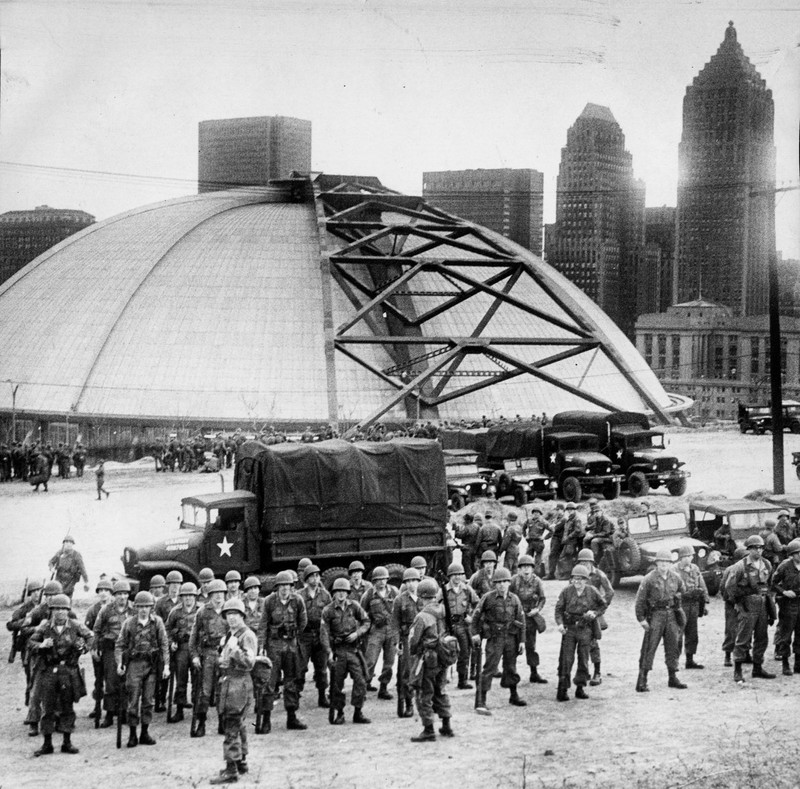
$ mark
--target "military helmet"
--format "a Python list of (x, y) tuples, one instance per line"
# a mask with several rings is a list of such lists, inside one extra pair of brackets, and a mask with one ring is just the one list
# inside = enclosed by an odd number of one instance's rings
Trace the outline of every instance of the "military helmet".
[(590, 497), (588, 501), (589, 506), (591, 507), (598, 506), (598, 499), (595, 497)]
[(317, 574), (321, 573), (320, 569), (317, 565), (313, 564), (309, 564), (304, 568), (303, 575), (304, 580), (308, 580), (309, 576), (316, 573)]
[(517, 513), (512, 511), (507, 514), (507, 520), (511, 521), (515, 521), (519, 518), (518, 517)]
[(765, 544), (763, 538), (759, 535), (750, 535), (745, 542), (745, 548), (758, 547), (763, 547)]
[(207, 588), (207, 592), (209, 595), (213, 593), (227, 593), (227, 587), (225, 582), (219, 579), (213, 579), (209, 584)]
[(416, 568), (411, 567), (404, 570), (402, 581), (407, 581), (413, 580), (420, 581), (420, 574)]
[(589, 561), (594, 562), (594, 554), (591, 549), (585, 548), (579, 551), (577, 558), (578, 561)]
[(518, 563), (518, 567), (527, 566), (531, 566), (535, 567), (535, 561), (533, 557), (529, 555), (525, 554), (519, 558)]
[(293, 585), (293, 580), (290, 572), (285, 570), (278, 573), (275, 578), (274, 583), (275, 587), (283, 585)]
[(425, 558), (421, 556), (416, 556), (411, 559), (410, 567), (418, 570), (421, 568), (427, 568), (427, 562)]
[(566, 505), (562, 502), (557, 502), (555, 506), (556, 511), (557, 510), (564, 510)]
[(349, 580), (346, 578), (340, 577), (335, 580), (332, 587), (332, 591), (343, 591), (350, 592), (351, 588)]
[(113, 594), (122, 593), (129, 594), (131, 590), (130, 583), (126, 580), (122, 579), (115, 582), (113, 586)]
[(777, 516), (778, 518), (785, 517), (790, 517), (790, 515), (789, 511), (785, 509), (781, 509), (778, 513)]
[(191, 581), (187, 581), (182, 584), (180, 588), (179, 595), (182, 596), (187, 595), (198, 596), (198, 590), (195, 584)]
[(465, 570), (462, 564), (457, 563), (453, 563), (449, 565), (447, 572), (448, 576), (456, 575), (465, 573)]
[(71, 605), (69, 597), (64, 594), (57, 594), (48, 601), (48, 607), (51, 609), (70, 609)]
[(261, 586), (261, 582), (259, 578), (255, 576), (248, 576), (245, 580), (243, 586), (244, 590), (246, 591), (251, 588)]
[(684, 543), (679, 545), (677, 553), (679, 558), (685, 556), (694, 556), (694, 549), (692, 545)]
[(511, 574), (509, 570), (505, 567), (501, 567), (496, 570), (492, 578), (492, 582), (496, 583), (500, 581), (511, 581)]
[(164, 576), (160, 574), (152, 575), (149, 585), (149, 589), (164, 587), (166, 583)]
[(800, 539), (795, 539), (790, 541), (786, 547), (786, 551), (788, 555), (792, 555), (792, 554), (800, 552)]
[(355, 571), (359, 571), (364, 572), (365, 568), (364, 564), (358, 560), (356, 560), (351, 562), (348, 568), (348, 573), (351, 573)]
[(136, 595), (134, 601), (134, 605), (137, 607), (151, 606), (155, 604), (155, 599), (151, 593), (147, 591), (139, 591)]
[(773, 519), (768, 519), (764, 521), (764, 528), (767, 530), (774, 530), (777, 524), (775, 520)]
[(571, 574), (571, 578), (582, 578), (588, 580), (589, 576), (589, 572), (587, 568), (579, 564), (572, 569)]
[(43, 589), (43, 595), (55, 595), (63, 593), (63, 588), (61, 582), (54, 580), (49, 580), (45, 585)]
[(371, 575), (371, 579), (374, 581), (384, 579), (388, 580), (389, 576), (388, 569), (383, 566), (379, 566), (374, 568)]
[(487, 562), (489, 561), (497, 563), (497, 557), (494, 551), (487, 550), (482, 553), (481, 559), (481, 563)]
[(747, 555), (747, 550), (743, 547), (737, 547), (733, 554), (733, 558), (735, 561), (739, 561)]
[(292, 584), (297, 584), (299, 580), (298, 573), (294, 570), (290, 569), (286, 571), (291, 575), (292, 580)]
[(245, 615), (245, 609), (243, 601), (237, 597), (235, 597), (228, 600), (223, 604), (221, 612), (223, 616), (232, 611), (234, 611), (242, 615)]
[(107, 579), (100, 579), (97, 583), (96, 588), (96, 592), (99, 592), (104, 589), (113, 592), (113, 586), (111, 582)]
[(672, 553), (669, 549), (663, 548), (657, 552), (655, 559), (656, 562), (662, 561), (666, 561), (671, 563), (674, 562), (674, 557)]
[(429, 578), (425, 578), (420, 583), (417, 591), (418, 597), (429, 598), (435, 598), (438, 591), (438, 586), (436, 582)]
[(299, 560), (297, 567), (298, 574), (302, 573), (305, 569), (307, 567), (312, 564), (311, 559), (304, 557)]
[(214, 574), (211, 569), (206, 567), (201, 569), (198, 576), (200, 582), (203, 583), (209, 582), (214, 580)]
[(534, 505), (529, 507), (529, 512), (532, 513), (536, 512), (537, 513), (542, 514), (543, 510), (541, 506), (539, 505)]
[(27, 588), (26, 590), (28, 594), (29, 594), (42, 589), (43, 585), (42, 581), (34, 579), (28, 582)]
[(166, 584), (175, 583), (183, 583), (183, 577), (181, 572), (177, 570), (171, 570), (166, 577)]
[(62, 544), (68, 542), (73, 544), (75, 543), (75, 539), (74, 538), (71, 534), (67, 534), (62, 540)]
[(575, 510), (577, 505), (573, 502), (567, 502), (565, 506), (566, 511), (567, 510)]
[(238, 570), (229, 570), (225, 576), (225, 583), (238, 581), (240, 583), (242, 579), (241, 574)]

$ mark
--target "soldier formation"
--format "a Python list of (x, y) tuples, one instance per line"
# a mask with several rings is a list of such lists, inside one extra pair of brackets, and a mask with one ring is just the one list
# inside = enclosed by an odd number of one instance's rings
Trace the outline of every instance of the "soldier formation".
[[(297, 570), (277, 573), (271, 595), (261, 597), (262, 580), (230, 570), (223, 581), (204, 568), (199, 588), (176, 571), (151, 577), (148, 590), (138, 591), (132, 602), (129, 582), (100, 580), (83, 624), (72, 613), (70, 594), (87, 572), (69, 534), (50, 563), (54, 577), (46, 584), (29, 584), (25, 600), (9, 621), (16, 651), (23, 655), (30, 734), (44, 738), (36, 756), (54, 753), (53, 733), (63, 733), (61, 752), (74, 755), (75, 703), (87, 693), (78, 661), (82, 653), (92, 653), (95, 727), (117, 727), (117, 746), (121, 747), (123, 722), (128, 726), (127, 748), (156, 744), (151, 728), (155, 713), (167, 711), (167, 723), (179, 723), (191, 709), (190, 737), (205, 737), (208, 712), (216, 707), (218, 733), (223, 735), (224, 768), (210, 783), (232, 783), (247, 771), (249, 717), (255, 712), (255, 734), (270, 733), (275, 702), (282, 697), (288, 730), (307, 729), (298, 713), (310, 663), (319, 707), (328, 708), (331, 725), (345, 725), (345, 680), (351, 678), (352, 723), (370, 724), (364, 710), (371, 690), (382, 700), (394, 699), (389, 687), (396, 670), (397, 717), (412, 717), (415, 702), (424, 729), (411, 741), (428, 743), (439, 736), (455, 736), (447, 687), (450, 666), (457, 672), (459, 690), (475, 690), (475, 712), (491, 716), (488, 698), (496, 677), (513, 707), (527, 706), (519, 691), (518, 659), (524, 652), (531, 683), (545, 685), (535, 639), (546, 627), (541, 543), (549, 533), (559, 556), (552, 570), (570, 577), (554, 605), (554, 620), (561, 636), (556, 700), (565, 703), (574, 684), (576, 700), (588, 698), (587, 687), (602, 684), (600, 642), (607, 627), (604, 615), (615, 594), (607, 577), (597, 566), (605, 542), (612, 539), (613, 527), (593, 501), (585, 528), (573, 507), (556, 508), (554, 520), (546, 521), (535, 506), (524, 525), (513, 512), (504, 529), (492, 512), (465, 518), (458, 531), (463, 541), (462, 563), (452, 562), (439, 583), (429, 577), (425, 557), (415, 557), (404, 571), (399, 591), (389, 584), (389, 569), (376, 566), (367, 582), (361, 561), (351, 562), (346, 577), (336, 577), (328, 593), (319, 567), (304, 558)], [(765, 537), (752, 535), (724, 573), (722, 589), (726, 615), (724, 651), (736, 682), (744, 682), (742, 665), (752, 663), (752, 678), (775, 678), (764, 667), (769, 625), (778, 620), (774, 651), (785, 675), (800, 673), (800, 542), (783, 512), (779, 524), (769, 524)], [(676, 554), (663, 549), (637, 591), (634, 613), (644, 632), (635, 691), (646, 692), (656, 652), (663, 640), (669, 688), (686, 689), (678, 675), (680, 654), (685, 653), (685, 669), (697, 669), (698, 623), (710, 598), (690, 544), (681, 544)], [(527, 537), (527, 551), (520, 556), (518, 532)], [(762, 556), (769, 546), (777, 567)]]

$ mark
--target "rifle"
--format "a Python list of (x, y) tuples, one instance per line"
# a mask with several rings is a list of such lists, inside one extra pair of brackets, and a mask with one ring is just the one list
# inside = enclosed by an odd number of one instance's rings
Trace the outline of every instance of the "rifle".
[(173, 723), (173, 713), (172, 709), (173, 705), (173, 700), (175, 676), (175, 653), (171, 653), (170, 662), (170, 672), (167, 689), (167, 704), (166, 723)]
[(118, 675), (117, 713), (116, 744), (116, 749), (121, 749), (122, 745), (122, 736), (123, 716), (125, 709), (125, 698), (126, 694), (125, 683), (125, 673), (122, 676)]
[(476, 710), (483, 707), (482, 688), (482, 679), (481, 675), (482, 671), (483, 645), (482, 638), (477, 647), (473, 646), (472, 648), (478, 650), (475, 659), (475, 669), (476, 677), (475, 694), (474, 707)]
[(97, 729), (100, 727), (100, 721), (102, 713), (102, 701), (103, 693), (100, 686), (95, 681), (94, 694), (95, 699), (94, 716), (94, 728)]
[[(335, 662), (335, 656), (331, 652), (331, 659), (329, 667), (329, 686), (332, 690), (334, 686)], [(333, 724), (336, 716), (336, 710), (333, 703), (333, 699), (331, 698), (328, 711), (328, 716), (329, 724)]]
[(447, 588), (448, 579), (442, 571), (437, 574), (437, 580), (441, 589), (445, 614), (445, 618), (446, 630), (449, 635), (453, 636), (454, 634), (451, 608)]
[(398, 658), (397, 681), (396, 685), (397, 693), (397, 717), (404, 717), (405, 707), (405, 689), (406, 667), (406, 657), (407, 641), (404, 645), (402, 635), (401, 636), (398, 645)]
[(190, 730), (190, 736), (194, 737), (197, 727), (199, 715), (198, 711), (200, 699), (200, 692), (202, 676), (202, 670), (197, 668), (193, 664), (191, 668), (192, 700), (192, 716)]

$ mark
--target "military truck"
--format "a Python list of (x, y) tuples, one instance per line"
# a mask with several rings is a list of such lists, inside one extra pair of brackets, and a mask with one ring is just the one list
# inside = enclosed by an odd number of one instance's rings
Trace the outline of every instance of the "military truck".
[[(756, 434), (762, 434), (767, 430), (772, 431), (773, 425), (771, 404), (749, 404), (738, 402), (738, 421), (740, 432), (744, 434), (749, 430)], [(800, 433), (800, 404), (795, 401), (784, 401), (782, 411), (782, 428), (793, 433)]]
[(601, 452), (619, 467), (623, 480), (623, 486), (635, 497), (643, 496), (664, 484), (671, 495), (678, 496), (685, 494), (690, 473), (682, 468), (686, 464), (665, 450), (663, 431), (651, 427), (645, 414), (630, 412), (619, 412), (605, 413), (585, 411), (570, 411), (557, 414), (553, 417), (553, 425), (576, 425), (597, 437)]
[(477, 466), (478, 454), (468, 449), (445, 449), (443, 453), (444, 457), (448, 499), (450, 507), (453, 511), (458, 511), (467, 504), (482, 498), (494, 498), (496, 489), (493, 472), (489, 469), (482, 469)]
[(323, 582), (329, 586), (335, 578), (345, 574), (350, 561), (357, 558), (364, 562), (368, 572), (377, 565), (388, 566), (391, 580), (399, 584), (404, 566), (418, 553), (434, 568), (443, 565), (448, 515), (444, 464), (441, 446), (433, 440), (400, 439), (382, 443), (330, 440), (312, 443), (287, 443), (270, 446), (254, 441), (244, 443), (237, 452), (233, 491), (183, 498), (180, 529), (164, 539), (148, 546), (125, 546), (122, 559), (125, 572), (132, 582), (146, 585), (152, 575), (179, 569), (186, 580), (197, 582), (200, 569), (209, 566), (219, 578), (231, 569), (261, 577), (264, 589), (269, 590), (279, 570), (295, 569), (300, 558), (308, 557), (323, 570)]

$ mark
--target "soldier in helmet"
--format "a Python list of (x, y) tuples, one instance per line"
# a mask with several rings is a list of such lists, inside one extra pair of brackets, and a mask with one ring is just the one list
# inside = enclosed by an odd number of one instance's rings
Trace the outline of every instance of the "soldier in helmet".
[(482, 526), (480, 526), (476, 539), (476, 554), (480, 555), (487, 551), (491, 551), (497, 554), (499, 552), (502, 541), (502, 532), (499, 526), (495, 522), (491, 511), (487, 510), (485, 514), (485, 520)]
[(349, 564), (348, 572), (350, 583), (350, 589), (349, 598), (359, 603), (364, 595), (373, 586), (370, 582), (363, 579), (363, 574), (365, 570), (364, 564), (360, 560), (355, 560)]
[(80, 656), (91, 649), (94, 635), (86, 626), (68, 617), (71, 606), (69, 597), (64, 594), (56, 594), (49, 599), (50, 618), (38, 625), (29, 640), (31, 650), (36, 654), (39, 666), (38, 687), (42, 713), (40, 725), (44, 740), (42, 747), (35, 752), (35, 757), (53, 753), (52, 734), (57, 731), (63, 734), (62, 753), (75, 754), (79, 751), (71, 742), (71, 736), (75, 726), (75, 714), (72, 705), (85, 694), (78, 663)]
[[(459, 644), (459, 653), (457, 665), (458, 683), (458, 689), (473, 689), (468, 681), (469, 675), (472, 646), (469, 628), (474, 610), (479, 601), (479, 597), (473, 588), (467, 584), (463, 565), (453, 562), (448, 568), (448, 583), (444, 588), (448, 596), (453, 632)], [(439, 597), (443, 595), (440, 590)]]
[[(733, 562), (724, 569), (720, 580), (720, 595), (724, 603), (724, 616), (725, 628), (722, 648), (724, 652), (724, 666), (729, 668), (733, 665), (731, 657), (735, 642), (736, 630), (736, 613), (734, 605), (727, 594), (727, 580), (736, 563), (747, 555), (747, 550), (742, 547), (736, 549), (732, 556)], [(748, 652), (743, 662), (752, 664), (752, 659)]]
[(415, 618), (409, 638), (409, 652), (415, 662), (411, 672), (418, 710), (424, 729), (419, 735), (410, 739), (414, 742), (434, 741), (436, 737), (434, 730), (434, 714), (440, 718), (442, 723), (439, 731), (442, 736), (450, 737), (454, 736), (450, 723), (451, 715), (450, 703), (446, 691), (448, 665), (441, 660), (440, 643), (441, 638), (454, 642), (451, 648), (456, 649), (457, 640), (453, 635), (442, 636), (446, 626), (443, 604), (435, 602), (440, 587), (431, 579), (427, 578), (420, 582), (417, 592), (425, 605)]
[(475, 646), (480, 650), (482, 638), (486, 638), (486, 656), (481, 675), (477, 678), (480, 688), (478, 709), (487, 714), (486, 696), (491, 687), (493, 678), (502, 660), (501, 686), (510, 689), (509, 703), (515, 706), (526, 706), (526, 702), (518, 696), (517, 688), (520, 678), (516, 671), (517, 656), (522, 654), (526, 629), (525, 617), (520, 599), (510, 591), (511, 576), (507, 568), (498, 568), (493, 575), (494, 588), (482, 597), (474, 612), (471, 629)]
[[(206, 732), (205, 728), (207, 713), (217, 680), (217, 668), (219, 652), (227, 633), (227, 626), (222, 614), (222, 607), (225, 600), (226, 586), (223, 580), (215, 579), (210, 581), (207, 588), (208, 602), (197, 612), (189, 643), (189, 650), (193, 665), (200, 675), (200, 683), (196, 705), (197, 721), (195, 730), (190, 733), (190, 737), (204, 737)], [(223, 728), (221, 718), (217, 729)]]
[(516, 512), (510, 511), (507, 516), (507, 525), (500, 545), (499, 552), (504, 558), (504, 565), (512, 574), (516, 572), (519, 555), (519, 546), (523, 536), (523, 530), (518, 521), (518, 517)]
[(777, 521), (774, 531), (782, 545), (786, 546), (795, 538), (796, 530), (790, 519), (790, 514), (788, 510), (783, 509), (778, 512)]
[[(41, 581), (32, 581), (27, 585), (25, 600), (12, 613), (11, 617), (6, 626), (8, 630), (12, 633), (13, 645), (14, 650), (22, 656), (22, 662), (26, 679), (26, 704), (30, 694), (32, 660), (26, 645), (34, 627), (29, 621), (29, 616), (38, 605), (43, 585)], [(35, 719), (36, 733), (38, 734), (38, 719)]]
[(241, 573), (237, 570), (230, 570), (225, 574), (226, 594), (226, 600), (233, 599), (242, 599), (241, 585), (242, 579)]
[(82, 578), (84, 582), (84, 591), (89, 592), (88, 577), (82, 556), (75, 548), (75, 539), (68, 533), (64, 538), (61, 550), (50, 559), (49, 567), (54, 573), (55, 580), (59, 581), (62, 585), (64, 594), (71, 598), (76, 584)]
[[(227, 600), (223, 605), (222, 612), (228, 627), (228, 636), (220, 654), (219, 667), (221, 673), (218, 710), (224, 721), (223, 755), (226, 767), (208, 782), (214, 785), (235, 782), (240, 774), (246, 774), (249, 770), (246, 759), (248, 751), (247, 732), (247, 719), (252, 709), (253, 695), (251, 673), (257, 661), (257, 640), (255, 634), (245, 623), (245, 613), (243, 601), (235, 597)], [(260, 659), (268, 663), (268, 657)]]
[(410, 674), (410, 661), (408, 653), (408, 636), (415, 617), (423, 607), (423, 600), (416, 594), (420, 581), (419, 572), (414, 568), (409, 568), (404, 571), (402, 587), (393, 604), (392, 615), (393, 628), (398, 638), (398, 694), (403, 704), (398, 703), (398, 715), (405, 717), (413, 717), (412, 692), (409, 684)]
[(198, 593), (198, 607), (205, 605), (209, 600), (208, 586), (215, 578), (213, 571), (207, 567), (201, 569), (198, 575), (199, 586)]
[[(578, 554), (578, 563), (586, 568), (588, 575), (588, 584), (596, 589), (601, 595), (605, 601), (606, 609), (610, 606), (615, 594), (613, 587), (604, 571), (596, 566), (594, 553), (589, 548), (583, 548)], [(599, 642), (593, 630), (593, 636), (590, 644), (589, 655), (593, 665), (594, 671), (589, 683), (592, 687), (602, 684), (601, 667), (601, 658)], [(607, 628), (605, 617), (603, 612), (596, 619), (601, 632)]]
[(734, 681), (744, 682), (741, 668), (752, 643), (753, 678), (773, 679), (775, 675), (763, 669), (763, 660), (768, 644), (768, 630), (771, 600), (767, 600), (769, 593), (769, 581), (772, 570), (770, 563), (762, 558), (764, 541), (759, 535), (751, 535), (744, 543), (749, 554), (734, 565), (726, 582), (726, 591), (734, 607), (737, 619), (735, 643), (733, 652), (734, 666)]
[(678, 560), (674, 569), (684, 583), (684, 591), (682, 595), (682, 606), (686, 620), (682, 635), (685, 651), (685, 669), (704, 669), (703, 665), (694, 660), (698, 645), (698, 619), (705, 615), (705, 608), (709, 601), (709, 596), (705, 581), (697, 565), (693, 563), (694, 549), (691, 544), (683, 543), (678, 546)]
[[(154, 601), (152, 593), (141, 591), (134, 598), (135, 615), (124, 621), (115, 648), (115, 655), (118, 676), (125, 678), (128, 703), (127, 710), (127, 720), (130, 731), (127, 747), (132, 748), (138, 744), (152, 745), (156, 742), (149, 732), (153, 709), (156, 683), (159, 678), (167, 679), (169, 675), (169, 646), (163, 621), (153, 613)], [(141, 734), (137, 738), (137, 726), (141, 720)]]
[(164, 576), (160, 574), (156, 574), (151, 577), (148, 588), (153, 597), (156, 602), (164, 596), (166, 585), (166, 581)]
[(367, 677), (368, 689), (373, 688), (372, 682), (379, 657), (382, 658), (382, 670), (379, 676), (379, 685), (378, 698), (382, 700), (394, 699), (388, 689), (388, 685), (392, 678), (397, 648), (397, 634), (393, 626), (392, 613), (397, 592), (388, 584), (389, 574), (386, 567), (378, 566), (372, 572), (372, 585), (361, 598), (360, 605), (368, 614), (370, 621), (370, 628), (367, 635), (365, 654), (367, 665)]
[(576, 505), (572, 502), (568, 502), (566, 506), (566, 518), (559, 561), (562, 574), (566, 574), (574, 566), (577, 554), (583, 545), (584, 533), (584, 527), (579, 515)]
[[(103, 577), (97, 582), (96, 589), (97, 599), (88, 609), (83, 623), (92, 631), (100, 611), (113, 597), (113, 585), (107, 578)], [(99, 653), (94, 648), (91, 652), (94, 678), (94, 684), (92, 696), (93, 700), (102, 702), (103, 694), (104, 672)], [(97, 711), (95, 708), (89, 716), (93, 718), (97, 716)]]
[(278, 682), (283, 677), (283, 698), (287, 716), (287, 730), (304, 730), (308, 727), (296, 716), (300, 701), (299, 676), (298, 636), (304, 631), (307, 623), (307, 613), (302, 599), (294, 590), (293, 578), (289, 571), (281, 571), (275, 577), (275, 589), (265, 600), (264, 609), (258, 631), (259, 654), (268, 656), (272, 665), (272, 671), (265, 695), (265, 709), (263, 717), (263, 734), (271, 731), (271, 714), (277, 694)]
[(314, 665), (314, 682), (318, 692), (318, 707), (329, 708), (329, 700), (326, 694), (328, 686), (327, 663), (327, 655), (321, 644), (320, 633), (322, 611), (333, 599), (321, 582), (321, 572), (318, 566), (310, 564), (303, 570), (305, 585), (299, 594), (305, 606), (308, 620), (306, 627), (299, 637), (299, 653), (300, 663), (298, 675), (299, 692), (302, 693), (309, 661)]
[[(779, 611), (778, 624), (775, 640), (775, 650), (782, 663), (782, 674), (789, 677), (794, 673), (800, 674), (800, 540), (794, 539), (786, 546), (788, 557), (777, 567), (772, 578), (772, 588), (777, 597)], [(793, 647), (794, 654), (794, 665), (790, 668), (789, 659)]]
[(555, 507), (551, 530), (550, 548), (548, 558), (548, 569), (546, 579), (552, 580), (556, 578), (558, 561), (560, 556), (564, 534), (564, 529), (566, 522), (566, 511), (564, 503), (558, 502)]
[(469, 580), (469, 584), (475, 591), (479, 598), (493, 589), (493, 577), (496, 571), (497, 561), (497, 557), (494, 551), (488, 550), (482, 553), (480, 561), (481, 565), (480, 569), (473, 574)]
[(559, 658), (557, 701), (568, 701), (568, 689), (572, 680), (572, 668), (577, 653), (578, 666), (574, 679), (576, 688), (575, 697), (579, 699), (589, 698), (584, 688), (589, 681), (589, 656), (591, 641), (600, 632), (596, 619), (605, 612), (606, 602), (601, 593), (589, 584), (589, 570), (578, 562), (571, 572), (571, 583), (560, 592), (555, 608), (555, 618), (558, 629), (562, 636)]
[(260, 596), (261, 588), (261, 580), (256, 576), (248, 576), (245, 580), (243, 586), (243, 601), (245, 616), (245, 623), (247, 627), (256, 632), (260, 623), (263, 613), (265, 598)]
[(662, 549), (656, 554), (655, 567), (643, 579), (637, 592), (635, 610), (636, 617), (645, 632), (641, 649), (636, 692), (648, 692), (647, 676), (653, 665), (655, 653), (662, 639), (664, 643), (665, 660), (669, 676), (668, 687), (685, 690), (686, 686), (677, 677), (681, 635), (685, 619), (681, 603), (681, 597), (685, 589), (682, 579), (673, 571), (673, 557), (669, 549)]
[(543, 553), (545, 545), (544, 541), (552, 532), (550, 524), (544, 519), (541, 507), (536, 504), (530, 508), (529, 518), (526, 524), (524, 535), (527, 541), (527, 554), (533, 558), (533, 563), (534, 571), (539, 567)]
[(592, 497), (589, 501), (590, 510), (587, 519), (587, 526), (585, 535), (583, 539), (583, 547), (592, 550), (596, 564), (600, 562), (603, 553), (607, 546), (612, 544), (615, 527), (614, 522), (604, 514), (596, 497)]
[[(180, 605), (179, 595), (183, 580), (182, 572), (176, 570), (170, 570), (167, 575), (165, 581), (165, 593), (155, 601), (154, 614), (162, 619), (165, 625), (172, 610)], [(166, 711), (166, 701), (168, 690), (168, 681), (159, 678), (156, 685), (155, 706), (155, 712), (159, 713)]]
[(416, 556), (412, 558), (410, 564), (410, 568), (416, 569), (420, 577), (420, 581), (425, 578), (427, 571), (427, 562), (425, 558), (421, 556)]
[(198, 610), (197, 601), (198, 590), (194, 583), (187, 582), (182, 584), (179, 590), (179, 604), (169, 612), (165, 625), (172, 656), (172, 669), (174, 673), (175, 691), (174, 695), (175, 709), (169, 722), (181, 722), (184, 718), (184, 709), (189, 708), (187, 691), (191, 659), (189, 644)]
[(347, 579), (337, 578), (333, 585), (333, 601), (323, 609), (320, 633), (321, 643), (328, 656), (328, 664), (332, 671), (331, 698), (331, 724), (340, 725), (345, 722), (344, 714), (345, 698), (344, 683), (348, 673), (352, 679), (351, 702), (354, 708), (353, 723), (367, 724), (372, 722), (363, 715), (363, 706), (366, 699), (366, 661), (358, 649), (358, 643), (370, 627), (369, 617), (357, 602), (349, 599), (350, 583)]
[(476, 542), (479, 526), (475, 522), (473, 515), (465, 512), (461, 524), (457, 524), (455, 530), (455, 535), (460, 542), (461, 546), (461, 551), (462, 563), (465, 569), (465, 574), (472, 575), (474, 569)]
[(535, 621), (536, 616), (540, 614), (546, 602), (546, 598), (543, 585), (534, 572), (534, 558), (529, 555), (523, 555), (519, 561), (519, 572), (511, 580), (510, 591), (520, 599), (526, 620), (525, 637), (525, 646), (526, 658), (530, 671), (530, 683), (547, 684), (547, 680), (540, 676), (538, 671), (539, 657), (536, 647), (537, 629)]
[(305, 569), (312, 564), (311, 559), (304, 557), (299, 560), (296, 572), (298, 579), (296, 586), (297, 591), (301, 591), (305, 586)]

